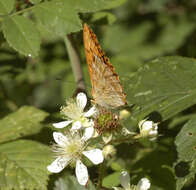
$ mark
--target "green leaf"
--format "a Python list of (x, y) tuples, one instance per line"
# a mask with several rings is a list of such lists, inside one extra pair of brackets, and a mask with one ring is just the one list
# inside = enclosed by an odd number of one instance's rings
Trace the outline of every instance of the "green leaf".
[(0, 145), (0, 178), (1, 190), (13, 190), (11, 189), (22, 190), (27, 189), (32, 190), (34, 189), (41, 190), (39, 189), (46, 190), (47, 188), (48, 173), (46, 168), (49, 163), (50, 165), (50, 151), (49, 147), (33, 141), (27, 140), (19, 140), (16, 141)]
[(152, 112), (155, 112), (161, 116), (163, 121), (178, 113), (182, 111), (195, 103), (196, 93), (196, 63), (195, 59), (179, 57), (164, 57), (162, 58), (156, 59), (138, 70), (138, 72), (134, 75), (127, 77), (124, 87), (127, 94), (127, 98), (130, 104), (134, 104), (135, 105), (132, 112), (132, 116), (138, 120), (142, 119)]
[(196, 126), (195, 128), (196, 122), (196, 117), (194, 117), (185, 124), (178, 135), (177, 136), (175, 142), (177, 148), (178, 156), (179, 160), (182, 161), (188, 162), (191, 161), (196, 160), (196, 140), (195, 136), (196, 132)]
[(121, 172), (117, 171), (119, 172), (115, 172), (107, 176), (103, 179), (103, 183), (102, 184), (104, 187), (111, 188), (119, 185), (120, 183), (119, 177)]
[(106, 22), (110, 24), (110, 25), (114, 23), (116, 20), (116, 19), (115, 15), (109, 12), (104, 11), (100, 12), (94, 13), (91, 19), (91, 22), (96, 22), (100, 20), (106, 19), (108, 21)]
[(2, 27), (4, 36), (11, 47), (22, 54), (26, 55), (27, 56), (37, 56), (40, 48), (40, 35), (39, 33), (32, 22), (28, 19), (22, 16), (13, 16), (11, 17), (7, 17), (7, 18), (3, 20)]
[(91, 181), (90, 182), (88, 185), (88, 188), (87, 188), (84, 186), (79, 185), (79, 184), (75, 176), (72, 176), (68, 174), (64, 175), (62, 176), (64, 177), (60, 177), (56, 182), (55, 180), (55, 186), (54, 190), (87, 190), (85, 189), (91, 190), (95, 190), (95, 186), (93, 185)]
[(57, 35), (61, 36), (65, 36), (67, 34), (81, 30), (82, 28), (81, 22), (78, 15), (76, 10), (74, 10), (72, 6), (67, 2), (66, 3), (61, 0), (57, 0), (55, 1), (42, 3), (37, 5), (33, 10), (34, 13), (37, 19), (40, 20), (41, 24), (45, 26), (48, 30), (53, 32)]
[(36, 133), (40, 131), (42, 127), (43, 126), (39, 123), (44, 120), (48, 115), (47, 113), (34, 107), (26, 106), (24, 106), (14, 113), (12, 113), (7, 116), (1, 120), (0, 121), (0, 143), (16, 139), (26, 135), (31, 135)]
[(13, 10), (15, 2), (15, 0), (5, 0), (7, 1), (3, 0), (0, 0), (0, 15), (3, 15), (8, 14)]
[(196, 117), (194, 117), (185, 124), (178, 135), (177, 136), (175, 141), (176, 147), (177, 145), (177, 150), (179, 159), (187, 162), (196, 159), (196, 137), (195, 139), (196, 131)]
[[(74, 32), (80, 31), (82, 28), (82, 24), (79, 17), (78, 13), (83, 12), (83, 13), (88, 12), (92, 12), (100, 10), (109, 9), (114, 8), (124, 3), (127, 0), (92, 0), (89, 4), (89, 0), (73, 0), (75, 1), (69, 0), (55, 0), (51, 2), (46, 2), (36, 5), (33, 11), (38, 21), (39, 20), (40, 21), (42, 25), (46, 27), (48, 31), (51, 31), (55, 33), (55, 35), (61, 36), (63, 37), (67, 34)], [(111, 23), (114, 19), (110, 14), (110, 21)]]
[(41, 0), (31, 0), (29, 1), (33, 4), (37, 4), (41, 2)]
[[(80, 12), (93, 12), (102, 10), (111, 9), (119, 6), (126, 2), (128, 0), (91, 0), (89, 4), (89, 0), (82, 0), (84, 1), (76, 0), (75, 1), (69, 0), (69, 3), (72, 7)], [(66, 2), (68, 3), (67, 0)]]
[(196, 172), (196, 140), (195, 136), (196, 132), (196, 126), (195, 128), (196, 122), (196, 116), (195, 116), (186, 123), (183, 127), (180, 132), (177, 136), (175, 142), (177, 148), (178, 156), (178, 164), (175, 165), (177, 180), (177, 190), (183, 189), (182, 188), (182, 187), (193, 179), (194, 179)]
[(185, 185), (189, 185), (193, 182), (195, 178), (196, 168), (196, 160), (193, 161), (189, 163), (181, 162), (180, 162), (175, 166), (176, 174), (176, 179), (177, 177), (176, 184), (176, 190), (181, 190)]

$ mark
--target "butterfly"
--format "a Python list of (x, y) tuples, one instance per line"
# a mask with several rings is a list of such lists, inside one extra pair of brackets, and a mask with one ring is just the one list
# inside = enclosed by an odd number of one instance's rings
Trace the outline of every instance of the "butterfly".
[(93, 102), (98, 105), (105, 108), (113, 109), (127, 104), (126, 99), (126, 95), (120, 82), (119, 77), (115, 72), (113, 67), (109, 60), (104, 54), (99, 44), (95, 34), (94, 33), (87, 24), (84, 24), (83, 31), (83, 38), (85, 50), (86, 58), (88, 66), (91, 81), (92, 89), (91, 94), (92, 92)]

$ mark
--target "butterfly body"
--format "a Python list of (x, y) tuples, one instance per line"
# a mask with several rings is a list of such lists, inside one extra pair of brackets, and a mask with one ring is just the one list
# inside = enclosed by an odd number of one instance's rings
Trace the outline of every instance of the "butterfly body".
[(126, 104), (126, 95), (124, 92), (119, 80), (119, 76), (115, 73), (114, 68), (109, 61), (109, 60), (104, 54), (93, 31), (89, 28), (87, 24), (84, 24), (83, 36), (84, 42), (85, 52), (88, 66), (92, 87), (92, 94), (94, 103), (99, 105), (99, 106), (107, 108), (112, 109), (122, 106)]

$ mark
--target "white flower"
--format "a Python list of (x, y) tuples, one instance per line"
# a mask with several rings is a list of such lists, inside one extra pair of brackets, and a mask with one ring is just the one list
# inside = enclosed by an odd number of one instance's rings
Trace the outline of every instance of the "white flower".
[(123, 171), (122, 173), (121, 171), (120, 179), (120, 183), (123, 188), (116, 187), (112, 187), (116, 190), (147, 190), (149, 189), (151, 184), (150, 185), (150, 181), (146, 178), (143, 178), (139, 181), (137, 185), (131, 185), (130, 182), (130, 178), (129, 174), (125, 171)]
[(143, 120), (141, 121), (140, 121), (138, 125), (139, 125), (140, 132), (140, 136), (145, 137), (150, 137), (150, 140), (155, 140), (158, 134), (158, 123), (154, 123), (153, 121)]
[(94, 132), (94, 121), (88, 118), (92, 116), (96, 113), (96, 107), (94, 106), (86, 112), (84, 112), (84, 109), (87, 103), (87, 98), (85, 94), (83, 93), (78, 93), (76, 98), (76, 102), (72, 100), (71, 101), (67, 101), (67, 106), (63, 106), (61, 109), (61, 113), (67, 117), (69, 118), (67, 119), (69, 120), (56, 123), (53, 124), (54, 127), (58, 128), (62, 128), (66, 127), (70, 124), (72, 123), (72, 127), (71, 130), (78, 130), (82, 128), (82, 127), (88, 128), (92, 128), (85, 131), (86, 135), (87, 138), (91, 138)]
[(58, 132), (54, 132), (53, 135), (54, 139), (56, 143), (53, 147), (53, 150), (56, 155), (57, 158), (48, 166), (47, 167), (48, 170), (53, 173), (58, 173), (62, 171), (68, 164), (76, 164), (76, 170), (75, 168), (76, 175), (78, 182), (82, 185), (86, 185), (86, 184), (88, 180), (88, 172), (87, 167), (83, 164), (81, 160), (83, 156), (86, 156), (92, 163), (96, 165), (102, 163), (104, 158), (102, 152), (102, 150), (98, 149), (96, 149), (86, 150), (87, 146), (85, 139), (80, 137), (79, 133), (75, 133), (74, 135), (70, 133), (67, 135), (63, 135), (62, 133)]

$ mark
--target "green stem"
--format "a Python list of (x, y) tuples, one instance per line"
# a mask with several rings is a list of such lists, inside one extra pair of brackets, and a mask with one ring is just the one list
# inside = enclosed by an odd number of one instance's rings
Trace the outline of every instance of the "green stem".
[(76, 42), (75, 44), (72, 34), (68, 35), (64, 38), (64, 39), (67, 49), (67, 50), (70, 60), (72, 67), (73, 72), (75, 80), (77, 84), (77, 91), (85, 91), (86, 87), (84, 80), (84, 78), (81, 65), (81, 61), (78, 49), (76, 46)]
[(104, 166), (105, 166), (104, 162), (99, 165), (98, 176), (98, 181), (96, 189), (99, 190), (100, 190), (102, 186), (102, 182), (105, 170), (104, 171)]

